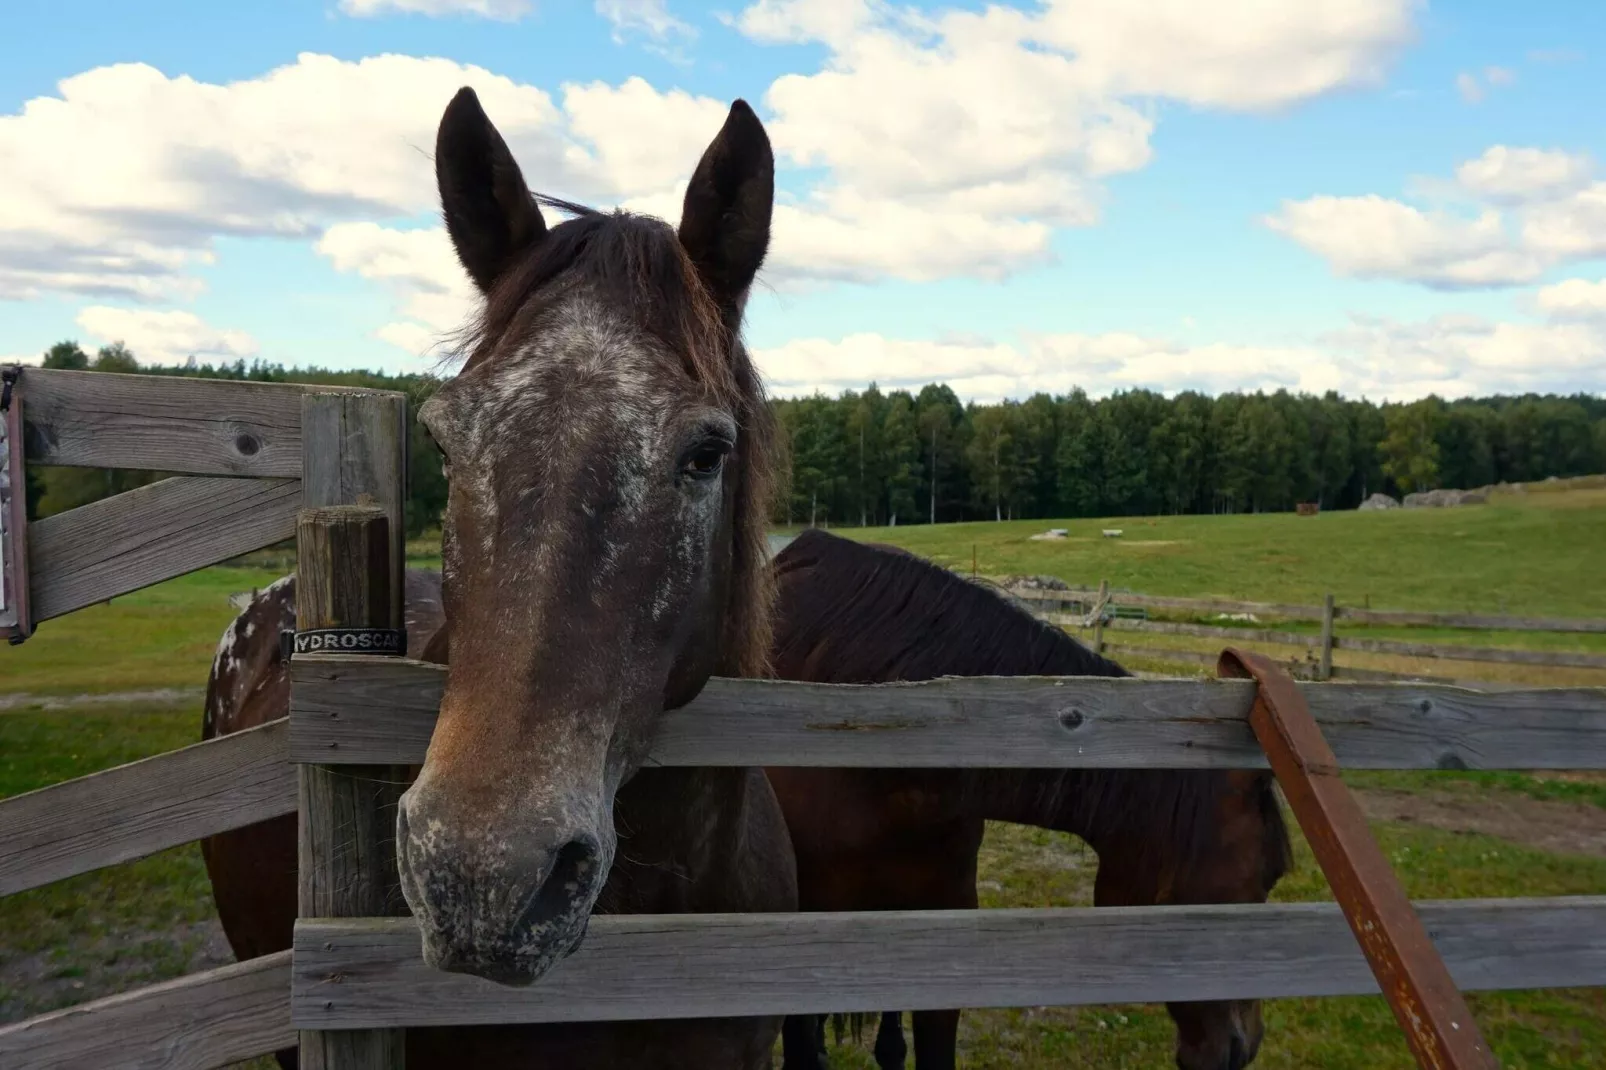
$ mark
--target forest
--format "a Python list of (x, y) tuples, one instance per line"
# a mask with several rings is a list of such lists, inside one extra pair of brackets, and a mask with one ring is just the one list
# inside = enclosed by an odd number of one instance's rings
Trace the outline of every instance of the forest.
[[(946, 384), (883, 392), (872, 384), (866, 390), (773, 401), (786, 457), (773, 519), (779, 524), (882, 525), (968, 520), (1289, 511), (1299, 502), (1318, 502), (1325, 509), (1352, 509), (1371, 494), (1532, 481), (1606, 471), (1606, 399), (1588, 394), (1503, 396), (1448, 401), (1433, 397), (1400, 404), (1286, 393), (1162, 394), (1134, 389), (1093, 400), (1081, 392), (991, 404), (964, 403)], [(404, 391), (414, 412), (438, 382), (429, 376), (295, 368), (272, 364), (145, 366), (120, 342), (91, 354), (69, 340), (46, 351), (44, 367), (366, 387)], [(34, 515), (49, 515), (153, 480), (159, 473), (54, 468), (29, 470), (29, 506)], [(411, 443), (409, 525), (415, 533), (437, 523), (447, 490), (435, 446), (418, 432)]]

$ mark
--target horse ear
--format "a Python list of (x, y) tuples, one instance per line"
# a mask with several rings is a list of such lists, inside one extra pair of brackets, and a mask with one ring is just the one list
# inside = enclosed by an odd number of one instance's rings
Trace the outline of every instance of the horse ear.
[(720, 132), (705, 151), (691, 179), (684, 200), (679, 239), (717, 300), (728, 309), (739, 307), (767, 252), (774, 195), (774, 158), (768, 137), (759, 119), (744, 100), (736, 100)]
[(519, 255), (545, 235), (545, 222), (507, 145), (484, 112), (472, 88), (462, 87), (444, 111), (437, 135), (435, 159), (437, 181), (445, 222), (460, 262), (482, 292), (488, 292)]

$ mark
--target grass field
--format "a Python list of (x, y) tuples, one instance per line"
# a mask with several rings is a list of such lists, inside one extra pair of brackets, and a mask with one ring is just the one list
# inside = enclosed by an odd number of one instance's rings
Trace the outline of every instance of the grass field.
[[(842, 535), (897, 544), (960, 571), (970, 572), (973, 551), (981, 575), (1051, 574), (1073, 585), (1095, 586), (1105, 578), (1113, 585), (1148, 594), (1316, 605), (1330, 591), (1340, 604), (1385, 609), (1562, 616), (1606, 616), (1606, 489), (1567, 493), (1500, 497), (1488, 505), (1457, 508), (1324, 513), (1310, 518), (1284, 514), (1025, 521), (843, 530)], [(1031, 542), (1028, 537), (1054, 526), (1069, 529), (1064, 541)], [(1102, 538), (1104, 528), (1121, 528), (1121, 538)]]
[[(1310, 603), (1330, 589), (1344, 602), (1394, 608), (1606, 616), (1606, 494), (1582, 492), (1459, 510), (1384, 513), (1055, 522), (1074, 536), (1061, 544), (1028, 542), (1048, 521), (890, 529), (845, 534), (899, 543), (968, 572), (973, 545), (982, 574), (1051, 573), (1077, 584), (1102, 580), (1149, 593)], [(0, 655), (0, 797), (194, 742), (200, 731), (200, 693), (217, 638), (233, 614), (229, 595), (271, 583), (289, 564), (283, 555), (207, 570), (44, 625), (28, 644)], [(1357, 775), (1354, 784), (1403, 815), (1374, 824), (1410, 893), (1421, 896), (1606, 894), (1606, 786), (1598, 777), (1507, 773)], [(6, 899), (0, 913), (0, 1022), (226, 961), (197, 848), (193, 845)], [(1150, 1006), (971, 1012), (962, 1025), (964, 1066), (983, 1068), (1113, 1068), (1170, 1066), (1171, 1029), (1162, 1009)], [(1472, 1005), (1505, 1067), (1606, 1067), (1606, 989), (1476, 995)], [(1386, 1006), (1377, 998), (1274, 1001), (1267, 1006), (1268, 1038), (1256, 1067), (1386, 1068), (1411, 1066)], [(989, 828), (982, 866), (982, 897), (986, 906), (1076, 905), (1089, 902), (1095, 860), (1078, 842), (1057, 834), (999, 825)], [(1276, 889), (1279, 900), (1326, 898), (1325, 884), (1301, 841), (1297, 871)], [(866, 1040), (834, 1051), (837, 1068), (871, 1067)], [(1576, 637), (1522, 637), (1579, 649), (1601, 649)], [(410, 547), (410, 558), (426, 564), (434, 551), (426, 539)], [(1123, 540), (1100, 539), (1101, 526), (1122, 526)], [(1538, 849), (1562, 832), (1563, 849)], [(1420, 629), (1387, 632), (1425, 638)]]

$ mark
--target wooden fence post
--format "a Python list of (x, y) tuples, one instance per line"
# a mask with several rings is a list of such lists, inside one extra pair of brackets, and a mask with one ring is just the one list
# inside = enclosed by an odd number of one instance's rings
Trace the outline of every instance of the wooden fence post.
[[(406, 452), (405, 400), (397, 394), (313, 394), (303, 402), (303, 505), (298, 522), (297, 630), (366, 629), (399, 633), (403, 627), (404, 503)], [(299, 916), (304, 917), (356, 917), (407, 914), (399, 889), (395, 847), (396, 807), (408, 776), (407, 766), (352, 766), (301, 765), (299, 781)], [(300, 1031), (300, 1066), (305, 1070), (401, 1070), (404, 1064), (404, 1030)]]
[(1104, 617), (1109, 594), (1109, 580), (1103, 579), (1100, 584), (1094, 612), (1094, 652), (1100, 654), (1104, 653)]
[(1332, 653), (1334, 641), (1335, 602), (1333, 593), (1327, 593), (1324, 600), (1321, 638), (1320, 661), (1318, 679), (1322, 681), (1330, 680), (1332, 671)]

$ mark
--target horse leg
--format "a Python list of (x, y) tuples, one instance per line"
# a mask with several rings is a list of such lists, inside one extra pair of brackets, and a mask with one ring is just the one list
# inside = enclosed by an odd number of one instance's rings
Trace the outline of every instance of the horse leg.
[(782, 1070), (825, 1070), (827, 1065), (824, 1038), (824, 1015), (788, 1015), (784, 1020), (782, 1030)]
[[(887, 909), (976, 909), (978, 905), (976, 886), (977, 855), (985, 829), (984, 821), (966, 818), (953, 821), (912, 850), (905, 847), (889, 871), (897, 877), (904, 901)], [(916, 1010), (911, 1013), (915, 1070), (957, 1070), (957, 1037), (960, 1014), (959, 1010)], [(879, 1063), (881, 1070), (904, 1070), (903, 1051), (898, 1050), (896, 1060)]]
[[(1229, 772), (1229, 787), (1222, 793), (1216, 823), (1209, 828), (1210, 843), (1194, 852), (1192, 864), (1184, 863), (1180, 845), (1127, 830), (1125, 840), (1087, 837), (1100, 858), (1095, 887), (1095, 905), (1215, 904), (1264, 902), (1287, 865), (1285, 834), (1267, 773)], [(1177, 1029), (1176, 1062), (1179, 1070), (1242, 1070), (1254, 1060), (1264, 1034), (1259, 1000), (1225, 1000), (1166, 1004)]]
[(885, 1011), (881, 1016), (873, 1052), (878, 1067), (882, 1070), (903, 1070), (908, 1050), (903, 1033), (901, 1012)]

